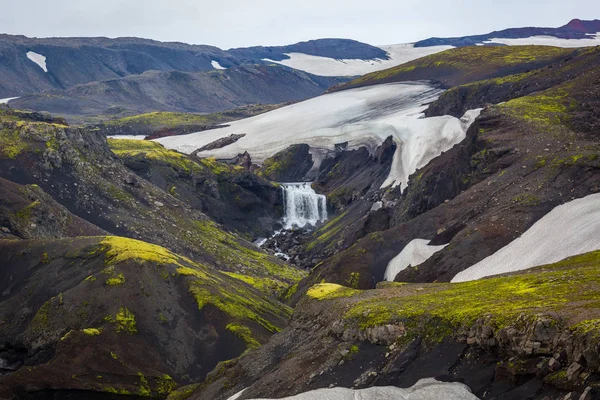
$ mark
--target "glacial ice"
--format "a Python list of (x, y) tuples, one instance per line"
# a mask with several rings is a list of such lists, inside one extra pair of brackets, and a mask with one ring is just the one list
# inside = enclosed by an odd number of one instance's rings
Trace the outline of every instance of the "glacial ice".
[(393, 281), (398, 273), (408, 267), (409, 265), (413, 267), (423, 263), (434, 254), (448, 245), (429, 246), (430, 240), (420, 239), (414, 239), (404, 247), (402, 251), (388, 263), (384, 276), (384, 280)]
[(600, 249), (600, 194), (592, 194), (583, 198), (577, 199), (556, 207), (530, 227), (524, 234), (490, 256), (456, 275), (451, 282), (461, 282), (474, 280), (489, 276), (523, 270), (542, 265), (558, 262), (568, 257)]
[(36, 53), (32, 51), (27, 51), (26, 55), (28, 59), (35, 63), (47, 73), (48, 71), (46, 64), (46, 57), (40, 54)]
[(225, 147), (199, 153), (200, 157), (232, 158), (247, 150), (255, 163), (261, 163), (267, 158), (293, 144), (305, 143), (309, 145), (314, 159), (318, 161), (326, 154), (334, 149), (336, 143), (348, 142), (348, 149), (365, 146), (372, 152), (390, 135), (397, 145), (392, 168), (388, 178), (382, 187), (401, 185), (402, 191), (407, 185), (409, 175), (425, 165), (432, 159), (464, 139), (466, 131), (481, 110), (468, 111), (461, 120), (451, 116), (424, 118), (422, 113), (430, 102), (434, 101), (443, 91), (423, 82), (406, 82), (372, 86), (327, 94), (250, 118), (233, 122), (227, 127), (184, 135), (161, 138), (156, 140), (169, 148), (188, 153), (218, 139), (234, 133), (246, 133), (245, 137)]
[[(398, 400), (477, 400), (477, 398), (465, 384), (454, 382), (441, 382), (431, 378), (419, 380), (414, 386), (406, 389), (390, 386), (374, 387), (363, 389), (331, 388), (314, 390), (281, 399), (282, 400), (387, 400), (391, 399)], [(227, 400), (237, 399), (242, 394), (237, 394)], [(252, 399), (255, 400), (273, 400), (271, 399)]]
[(337, 59), (326, 57), (310, 55), (302, 53), (285, 53), (291, 58), (280, 61), (276, 61), (268, 59), (263, 59), (265, 61), (279, 64), (320, 76), (356, 76), (393, 67), (425, 56), (453, 48), (453, 46), (442, 46), (420, 47), (415, 48), (413, 44), (396, 44), (394, 45), (388, 45), (378, 46), (389, 54), (389, 59), (362, 60), (360, 59)]
[(213, 67), (214, 68), (219, 70), (223, 70), (228, 69), (220, 65), (218, 61), (212, 60), (211, 59), (211, 64)]
[(146, 135), (109, 135), (108, 138), (115, 139), (120, 139), (139, 140), (144, 140), (146, 137)]
[(596, 35), (587, 35), (590, 37), (583, 39), (564, 39), (551, 36), (534, 36), (526, 38), (519, 38), (515, 39), (507, 38), (493, 38), (483, 42), (486, 44), (502, 44), (511, 46), (524, 45), (541, 45), (568, 48), (576, 48), (600, 45), (600, 31)]

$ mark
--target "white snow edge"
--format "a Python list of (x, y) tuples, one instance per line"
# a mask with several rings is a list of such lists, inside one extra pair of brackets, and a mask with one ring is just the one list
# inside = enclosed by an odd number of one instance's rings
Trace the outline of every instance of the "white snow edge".
[(479, 279), (484, 277), (524, 270), (538, 266), (554, 263), (569, 257), (600, 249), (600, 194), (592, 194), (583, 198), (577, 199), (556, 207), (530, 227), (524, 234), (490, 256), (456, 275), (451, 282), (461, 282)]
[(414, 239), (406, 245), (400, 253), (389, 262), (384, 275), (384, 280), (389, 281), (393, 281), (398, 273), (404, 270), (409, 266), (413, 266), (414, 267), (421, 264), (430, 258), (432, 255), (446, 247), (448, 245), (429, 246), (430, 240), (422, 239)]
[(27, 51), (26, 55), (28, 59), (35, 63), (47, 73), (48, 71), (46, 63), (46, 57), (38, 53), (36, 53), (32, 51)]
[(228, 69), (222, 66), (221, 66), (219, 62), (214, 60), (211, 60), (211, 64), (213, 67), (214, 68), (218, 70), (223, 70)]

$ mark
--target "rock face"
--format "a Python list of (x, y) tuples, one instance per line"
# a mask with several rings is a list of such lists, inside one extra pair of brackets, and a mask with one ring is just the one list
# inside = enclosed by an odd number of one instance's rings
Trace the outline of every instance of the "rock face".
[(298, 182), (302, 181), (313, 166), (313, 158), (309, 152), (310, 148), (307, 144), (295, 144), (265, 160), (259, 172), (260, 175), (272, 181), (279, 182)]
[(215, 149), (224, 147), (235, 142), (245, 136), (245, 134), (232, 134), (227, 137), (219, 139), (204, 146), (196, 150), (189, 155), (195, 156), (198, 152)]
[(0, 251), (2, 255), (0, 320), (13, 322), (0, 326), (0, 357), (3, 373), (0, 377), (0, 398), (44, 397), (58, 390), (66, 396), (81, 391), (89, 396), (116, 393), (124, 395), (164, 397), (179, 385), (199, 381), (220, 362), (237, 357), (246, 350), (265, 342), (270, 335), (284, 326), (290, 312), (288, 308), (256, 291), (247, 284), (157, 246), (126, 238), (108, 236), (56, 240), (0, 241)]
[[(297, 306), (290, 325), (266, 344), (210, 377), (211, 382), (192, 395), (191, 399), (224, 399), (246, 387), (241, 398), (283, 397), (330, 385), (357, 388), (392, 385), (407, 388), (423, 377), (435, 377), (444, 381), (459, 381), (467, 384), (478, 397), (505, 399), (561, 399), (570, 392), (584, 392), (588, 386), (594, 387), (600, 365), (597, 361), (598, 337), (590, 332), (597, 332), (597, 300), (584, 300), (584, 308), (594, 315), (582, 316), (571, 305), (585, 297), (585, 290), (597, 291), (596, 282), (600, 265), (600, 252), (594, 252), (522, 274), (461, 284), (384, 284), (377, 289), (363, 292), (332, 284), (315, 285)], [(555, 279), (573, 273), (579, 274), (577, 279), (560, 281)], [(524, 292), (505, 291), (509, 287), (528, 287)], [(582, 291), (570, 290), (583, 285)], [(223, 382), (236, 382), (232, 387)], [(539, 300), (534, 306), (532, 298)]]
[(108, 139), (109, 145), (126, 166), (140, 177), (147, 180), (193, 208), (201, 210), (215, 221), (250, 238), (269, 235), (282, 216), (281, 194), (276, 186), (250, 172), (251, 161), (247, 157), (246, 165), (240, 166), (221, 163), (211, 159), (202, 160), (192, 155), (188, 156), (165, 148), (158, 143), (145, 141), (120, 139)]

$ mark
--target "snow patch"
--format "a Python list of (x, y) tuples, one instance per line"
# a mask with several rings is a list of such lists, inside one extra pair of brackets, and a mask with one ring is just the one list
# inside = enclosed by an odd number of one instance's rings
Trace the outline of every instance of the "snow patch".
[(47, 73), (48, 71), (46, 64), (46, 57), (40, 54), (36, 53), (32, 51), (27, 51), (26, 55), (28, 59), (35, 63)]
[(139, 140), (144, 140), (146, 137), (146, 135), (111, 135), (106, 137), (113, 139), (120, 139)]
[(276, 61), (266, 58), (262, 60), (283, 65), (292, 68), (317, 75), (324, 76), (356, 76), (393, 67), (425, 56), (453, 48), (453, 46), (442, 46), (420, 47), (415, 48), (413, 44), (397, 44), (393, 45), (378, 46), (388, 53), (389, 59), (375, 59), (371, 60), (353, 59), (337, 59), (326, 57), (310, 55), (302, 53), (285, 53), (291, 58), (280, 61)]
[(220, 65), (218, 61), (212, 60), (211, 59), (211, 64), (213, 67), (214, 68), (219, 70), (223, 70), (228, 69)]
[(12, 97), (8, 98), (0, 99), (0, 104), (8, 104), (9, 101), (14, 100), (20, 98), (18, 97)]
[[(293, 396), (283, 398), (282, 400), (387, 400), (391, 399), (398, 400), (437, 400), (441, 399), (454, 400), (476, 400), (477, 398), (465, 384), (454, 382), (441, 382), (431, 378), (419, 380), (414, 386), (406, 389), (391, 386), (379, 387), (374, 387), (362, 389), (333, 388), (313, 390)], [(253, 399), (256, 400), (272, 400), (270, 399)]]
[(468, 111), (462, 119), (449, 116), (425, 118), (422, 113), (443, 91), (423, 82), (411, 83), (406, 82), (371, 86), (327, 94), (250, 118), (233, 122), (221, 129), (155, 139), (166, 147), (189, 153), (211, 142), (234, 133), (247, 133), (240, 140), (223, 148), (200, 152), (199, 157), (231, 158), (247, 150), (254, 162), (261, 163), (269, 157), (293, 144), (307, 143), (311, 148), (311, 154), (319, 154), (316, 160), (322, 160), (322, 155), (334, 150), (336, 143), (348, 142), (349, 151), (365, 145), (372, 153), (388, 136), (392, 136), (397, 146), (390, 175), (382, 187), (401, 185), (402, 191), (407, 185), (409, 175), (465, 138), (467, 129), (481, 110)]
[(430, 240), (420, 239), (414, 239), (404, 247), (404, 249), (395, 257), (389, 262), (384, 275), (384, 280), (393, 281), (398, 273), (404, 270), (409, 266), (413, 266), (414, 267), (421, 264), (431, 257), (436, 252), (446, 247), (447, 245), (430, 246), (429, 244)]
[(514, 39), (508, 38), (493, 38), (482, 42), (485, 44), (502, 44), (511, 46), (526, 45), (541, 45), (568, 48), (574, 48), (600, 45), (600, 32), (595, 34), (588, 34), (589, 37), (584, 39), (564, 39), (551, 36), (534, 36), (526, 38), (518, 38)]
[(474, 280), (489, 276), (523, 270), (542, 265), (558, 262), (568, 257), (600, 249), (600, 194), (594, 194), (558, 206), (539, 220), (522, 235), (492, 255), (458, 274), (453, 278), (452, 282), (461, 282)]
[(240, 397), (241, 397), (244, 392), (247, 389), (244, 389), (239, 392), (228, 398), (227, 400), (236, 400)]

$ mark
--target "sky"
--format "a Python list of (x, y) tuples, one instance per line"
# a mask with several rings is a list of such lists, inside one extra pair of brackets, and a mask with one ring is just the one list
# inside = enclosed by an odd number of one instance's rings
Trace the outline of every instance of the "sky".
[(417, 0), (301, 0), (96, 0), (0, 0), (0, 32), (35, 37), (70, 36), (104, 36), (108, 37), (133, 36), (168, 41), (213, 45), (224, 49), (257, 45), (284, 45), (317, 38), (349, 38), (376, 45), (412, 42), (434, 36), (442, 37), (478, 34), (511, 27), (530, 26), (562, 26), (572, 18), (591, 19), (600, 18), (600, 1), (596, 0)]

